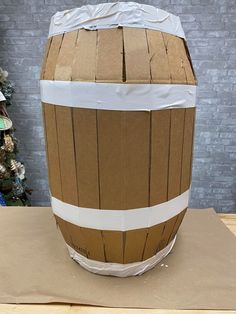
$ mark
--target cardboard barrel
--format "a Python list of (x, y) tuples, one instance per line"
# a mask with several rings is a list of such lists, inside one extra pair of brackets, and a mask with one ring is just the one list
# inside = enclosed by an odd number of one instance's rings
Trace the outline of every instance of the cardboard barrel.
[[(134, 26), (124, 22), (104, 27), (107, 16), (102, 10), (125, 11), (128, 6), (130, 18), (139, 10), (153, 7), (131, 3), (117, 3), (84, 7), (70, 11), (68, 16), (62, 12), (56, 14), (52, 20), (41, 75), (41, 93), (44, 119), (49, 180), (54, 215), (72, 257), (88, 270), (106, 275), (125, 276), (140, 274), (151, 268), (169, 253), (174, 243), (176, 234), (186, 212), (191, 176), (195, 107), (194, 101), (196, 80), (181, 26), (177, 18), (179, 33), (176, 34), (176, 24), (172, 28), (167, 25), (170, 16), (173, 22), (173, 16), (169, 13), (167, 18), (153, 26), (145, 25), (145, 16), (141, 18), (141, 23)], [(99, 14), (96, 26), (87, 27), (88, 22), (73, 24), (74, 17), (83, 19), (85, 10), (87, 15), (92, 14), (90, 10), (94, 10), (93, 19)], [(159, 15), (167, 12), (155, 9)], [(56, 29), (59, 23), (62, 29)]]

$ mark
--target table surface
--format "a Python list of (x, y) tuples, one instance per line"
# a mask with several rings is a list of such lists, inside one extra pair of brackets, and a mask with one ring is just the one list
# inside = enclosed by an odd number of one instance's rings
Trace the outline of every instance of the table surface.
[[(0, 304), (0, 314), (108, 314), (110, 313), (117, 314), (178, 314), (184, 313), (185, 314), (223, 314), (236, 314), (236, 309), (233, 311), (227, 311), (205, 310), (190, 310), (158, 309), (134, 309), (112, 308), (106, 308), (89, 306), (77, 305), (61, 305), (47, 304), (39, 305), (35, 304), (29, 305)], [(219, 214), (219, 216), (225, 224), (232, 232), (236, 237), (236, 214)]]

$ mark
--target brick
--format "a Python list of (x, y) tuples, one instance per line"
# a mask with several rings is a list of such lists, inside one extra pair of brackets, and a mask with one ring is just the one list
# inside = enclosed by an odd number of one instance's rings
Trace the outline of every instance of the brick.
[(3, 20), (5, 22), (10, 20), (9, 16), (6, 14), (0, 14), (0, 19), (1, 23)]

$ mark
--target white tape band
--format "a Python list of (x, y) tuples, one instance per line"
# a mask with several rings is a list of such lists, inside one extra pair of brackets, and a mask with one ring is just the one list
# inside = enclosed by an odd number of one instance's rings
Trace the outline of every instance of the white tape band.
[(192, 85), (160, 84), (127, 84), (105, 83), (88, 82), (68, 81), (60, 81), (40, 80), (41, 98), (42, 102), (52, 104), (64, 106), (85, 108), (92, 109), (120, 110), (125, 111), (137, 111), (156, 110), (177, 108), (195, 107), (196, 90), (196, 86)]
[(188, 189), (186, 192), (166, 202), (150, 207), (121, 210), (108, 210), (78, 207), (64, 202), (52, 196), (51, 199), (52, 207), (54, 214), (67, 221), (78, 226), (101, 230), (110, 230), (123, 231), (147, 228), (166, 221), (175, 216), (188, 207), (189, 191)]
[(107, 275), (120, 277), (124, 277), (140, 275), (149, 270), (159, 263), (162, 259), (168, 255), (172, 249), (176, 240), (176, 236), (166, 247), (150, 258), (144, 261), (125, 264), (113, 263), (109, 263), (92, 260), (85, 257), (74, 250), (74, 249), (67, 245), (69, 252), (70, 256), (83, 267), (89, 271), (95, 273), (103, 275)]
[(133, 2), (118, 2), (116, 3), (103, 3), (96, 5), (88, 5), (69, 10), (58, 12), (52, 17), (49, 32), (49, 37), (66, 32), (68, 32), (83, 28), (90, 30), (100, 29), (115, 28), (122, 26), (127, 27), (144, 28), (157, 30), (175, 35), (180, 37), (185, 38), (184, 31), (183, 31), (179, 17), (162, 10), (149, 5), (146, 5)]

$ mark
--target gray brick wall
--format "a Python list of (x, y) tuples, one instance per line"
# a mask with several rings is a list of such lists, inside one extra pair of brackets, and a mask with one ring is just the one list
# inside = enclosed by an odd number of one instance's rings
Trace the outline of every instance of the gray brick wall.
[[(152, 4), (180, 16), (185, 31), (193, 62), (199, 80), (194, 160), (193, 165), (193, 178), (191, 192), (191, 206), (198, 207), (214, 207), (220, 212), (236, 212), (236, 105), (236, 0), (142, 0), (148, 4)], [(10, 77), (16, 84), (16, 92), (14, 98), (14, 105), (9, 110), (17, 130), (16, 135), (20, 141), (20, 156), (26, 165), (29, 185), (34, 189), (32, 200), (32, 205), (48, 205), (49, 203), (43, 129), (42, 125), (40, 101), (38, 82), (44, 44), (45, 44), (51, 15), (57, 11), (99, 1), (53, 0), (0, 0), (0, 65), (9, 71)]]

